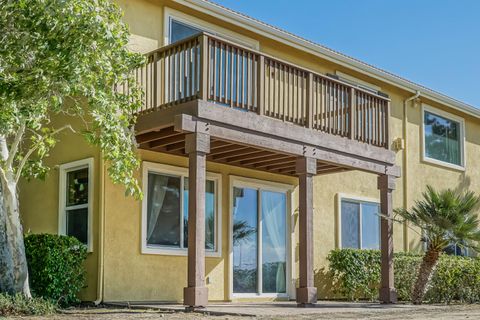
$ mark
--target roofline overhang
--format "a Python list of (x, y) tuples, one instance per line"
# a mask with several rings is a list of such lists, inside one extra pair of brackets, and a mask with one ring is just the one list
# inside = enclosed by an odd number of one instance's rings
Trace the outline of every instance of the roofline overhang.
[(474, 117), (480, 118), (480, 109), (468, 104), (433, 90), (371, 65), (303, 38), (265, 23), (212, 2), (204, 0), (172, 0), (176, 3), (190, 7), (198, 11), (218, 18), (232, 24), (306, 52), (350, 69), (404, 90), (413, 93), (420, 92), (423, 97)]

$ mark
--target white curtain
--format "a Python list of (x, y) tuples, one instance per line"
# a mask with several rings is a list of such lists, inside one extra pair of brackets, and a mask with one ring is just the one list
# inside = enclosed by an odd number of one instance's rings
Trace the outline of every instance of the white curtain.
[(157, 174), (148, 174), (148, 206), (149, 210), (147, 214), (147, 243), (152, 235), (158, 220), (160, 213), (162, 209), (165, 196), (167, 189), (167, 185), (169, 177)]
[(272, 250), (269, 250), (269, 254), (274, 256), (271, 262), (277, 262), (276, 279), (276, 292), (286, 292), (286, 276), (285, 269), (286, 251), (285, 234), (286, 230), (285, 219), (285, 202), (280, 200), (276, 193), (272, 192), (263, 192), (262, 197), (262, 209), (263, 231), (270, 240)]

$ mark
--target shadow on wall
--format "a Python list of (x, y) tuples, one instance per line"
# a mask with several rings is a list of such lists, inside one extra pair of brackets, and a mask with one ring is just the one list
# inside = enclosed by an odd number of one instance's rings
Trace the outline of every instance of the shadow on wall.
[(329, 271), (328, 267), (321, 267), (323, 268), (316, 269), (314, 275), (314, 283), (317, 288), (318, 292), (318, 299), (336, 299), (341, 298), (341, 295), (335, 294), (335, 292), (339, 292), (339, 288), (337, 284), (334, 283), (333, 278), (333, 274)]

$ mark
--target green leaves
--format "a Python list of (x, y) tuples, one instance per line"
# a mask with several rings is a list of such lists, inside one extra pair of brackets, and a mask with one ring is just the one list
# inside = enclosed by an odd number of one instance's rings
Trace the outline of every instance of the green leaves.
[[(378, 289), (380, 282), (380, 250), (339, 249), (331, 251), (328, 257), (329, 267), (340, 294), (351, 300), (362, 299), (376, 300), (378, 296)], [(480, 303), (480, 258), (459, 257), (442, 254), (436, 269), (432, 276), (431, 283), (425, 297), (426, 301), (432, 303), (449, 303), (455, 301), (471, 303)], [(412, 288), (422, 259), (421, 255), (409, 253), (394, 253), (394, 271), (395, 285), (399, 299), (405, 301), (411, 301)]]
[(85, 269), (83, 263), (87, 256), (87, 248), (75, 238), (71, 237), (46, 234), (32, 234), (25, 237), (25, 246), (29, 270), (30, 282), (33, 294), (44, 298), (59, 304), (65, 306), (78, 302), (77, 294), (85, 284)]
[[(134, 134), (132, 128), (135, 120), (133, 113), (141, 104), (142, 92), (130, 71), (144, 63), (143, 55), (131, 53), (127, 48), (129, 36), (128, 28), (121, 20), (122, 14), (119, 8), (109, 0), (90, 1), (86, 0), (0, 0), (0, 96), (0, 136), (5, 136), (9, 144), (18, 136), (20, 123), (27, 123), (26, 134), (21, 136), (21, 147), (12, 170), (25, 176), (37, 177), (44, 171), (41, 163), (57, 141), (53, 133), (58, 129), (51, 126), (52, 116), (60, 114), (82, 117), (89, 142), (100, 147), (110, 165), (109, 174), (114, 182), (126, 185), (127, 193), (141, 197), (140, 189), (133, 175), (139, 164), (135, 152)], [(129, 85), (129, 95), (114, 90), (116, 83)], [(34, 147), (35, 153), (29, 152)]]
[(480, 197), (471, 191), (461, 192), (449, 189), (437, 191), (431, 186), (427, 186), (427, 190), (423, 194), (423, 199), (416, 201), (414, 206), (409, 210), (402, 208), (396, 209), (395, 213), (415, 226), (422, 230), (429, 246), (441, 251), (451, 243), (456, 243), (461, 246), (476, 248), (480, 239), (480, 222), (476, 210), (480, 201)]

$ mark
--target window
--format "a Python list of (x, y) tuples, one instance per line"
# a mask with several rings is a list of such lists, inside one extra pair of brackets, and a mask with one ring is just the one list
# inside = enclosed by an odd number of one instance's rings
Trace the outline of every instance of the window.
[(463, 147), (463, 139), (464, 135), (463, 130), (463, 119), (424, 106), (423, 118), (424, 148), (423, 152), (424, 160), (432, 162), (451, 166), (463, 169), (464, 164)]
[[(150, 163), (144, 163), (144, 191), (143, 220), (144, 218), (142, 251), (146, 253), (171, 254), (186, 254), (188, 246), (188, 169)], [(205, 248), (209, 254), (219, 253), (219, 237), (216, 230), (219, 223), (219, 197), (218, 192), (220, 179), (218, 175), (208, 173), (206, 182), (205, 209)]]
[(91, 231), (91, 221), (93, 186), (92, 181), (93, 159), (91, 158), (66, 164), (60, 165), (60, 182), (59, 197), (60, 201), (59, 208), (59, 233), (64, 235), (73, 236), (88, 247), (90, 251), (92, 250)]
[(341, 247), (344, 248), (371, 249), (380, 249), (380, 209), (379, 204), (375, 202), (352, 199), (341, 199), (340, 210), (340, 231)]
[(203, 31), (199, 29), (188, 25), (173, 19), (172, 19), (170, 23), (170, 33), (169, 37), (172, 44), (173, 43), (187, 38)]
[(213, 24), (193, 16), (188, 15), (182, 12), (166, 7), (165, 6), (164, 13), (165, 11), (164, 28), (164, 44), (167, 45), (194, 35), (195, 34), (201, 32), (207, 32), (213, 35), (219, 36), (230, 41), (232, 41), (244, 46), (259, 50), (259, 43), (258, 41), (229, 29), (224, 28), (218, 25)]

